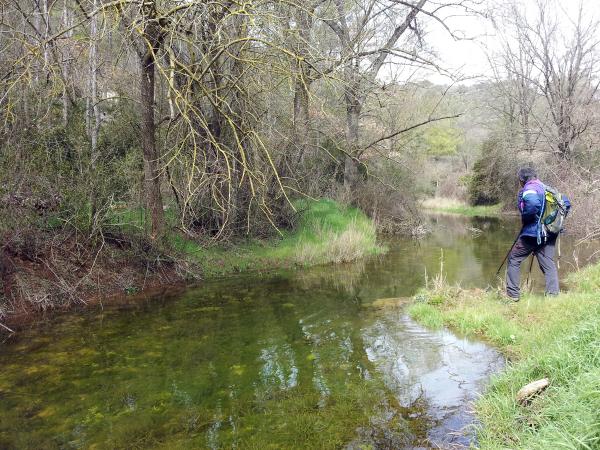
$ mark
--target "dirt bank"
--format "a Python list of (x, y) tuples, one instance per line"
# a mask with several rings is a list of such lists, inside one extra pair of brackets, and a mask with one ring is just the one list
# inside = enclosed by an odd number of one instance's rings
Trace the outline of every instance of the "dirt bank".
[(201, 269), (187, 261), (162, 252), (149, 240), (108, 234), (93, 240), (74, 233), (56, 233), (32, 231), (5, 235), (0, 255), (0, 322), (14, 330), (40, 317), (46, 318), (48, 314), (80, 306), (120, 302), (141, 296), (158, 295), (168, 287), (176, 289), (201, 278)]

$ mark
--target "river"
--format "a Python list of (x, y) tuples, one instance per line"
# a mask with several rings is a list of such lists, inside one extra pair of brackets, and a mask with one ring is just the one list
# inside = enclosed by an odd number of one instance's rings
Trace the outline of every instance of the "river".
[[(343, 265), (244, 275), (211, 281), (183, 293), (58, 315), (50, 320), (37, 322), (0, 345), (0, 448), (36, 449), (69, 448), (275, 448), (331, 448), (374, 449), (459, 448), (475, 443), (471, 403), (504, 362), (502, 356), (484, 343), (443, 331), (428, 331), (409, 319), (401, 306), (381, 299), (411, 296), (425, 284), (425, 277), (440, 273), (441, 262), (448, 282), (470, 287), (484, 287), (496, 284), (495, 273), (517, 230), (517, 223), (436, 215), (430, 218), (433, 232), (422, 240), (390, 238), (388, 255)], [(593, 250), (576, 247), (566, 238), (561, 265), (562, 273), (584, 263)], [(534, 270), (534, 290), (544, 289), (538, 268)]]

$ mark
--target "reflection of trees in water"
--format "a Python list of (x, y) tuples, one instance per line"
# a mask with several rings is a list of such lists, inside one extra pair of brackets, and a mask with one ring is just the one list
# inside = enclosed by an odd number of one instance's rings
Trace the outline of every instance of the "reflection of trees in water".
[[(354, 423), (360, 423), (354, 445), (370, 444), (377, 448), (395, 448), (423, 438), (429, 425), (421, 422), (426, 420), (426, 401), (417, 392), (413, 397), (414, 405), (402, 406), (390, 388), (383, 381), (381, 373), (369, 359), (363, 331), (364, 318), (359, 315), (360, 307), (342, 290), (316, 289), (309, 300), (304, 298), (304, 292), (285, 282), (278, 286), (270, 286), (268, 300), (260, 307), (235, 316), (234, 322), (225, 318), (214, 327), (240, 327), (226, 346), (244, 348), (245, 355), (241, 358), (225, 354), (219, 362), (220, 368), (212, 379), (214, 394), (210, 402), (213, 420), (205, 435), (207, 445), (247, 442), (248, 436), (243, 430), (248, 422), (262, 424), (256, 431), (262, 433), (270, 426), (278, 426), (280, 419), (290, 424), (300, 419), (307, 404), (315, 408), (313, 414), (338, 414), (333, 412), (343, 404), (355, 410), (352, 414)], [(342, 277), (339, 271), (334, 275), (315, 276), (301, 285), (304, 290), (325, 282), (329, 287)], [(400, 341), (388, 340), (392, 330), (379, 330), (391, 348)], [(236, 376), (237, 369), (244, 370), (244, 377)], [(328, 416), (331, 421), (343, 420), (336, 416)], [(360, 264), (358, 274), (364, 273), (364, 264)], [(412, 430), (408, 429), (407, 421), (410, 416)], [(247, 336), (252, 336), (253, 344), (248, 344)], [(252, 418), (254, 414), (264, 415), (264, 418)], [(258, 297), (258, 293), (249, 292), (252, 297)]]
[(439, 273), (441, 252), (443, 249), (444, 272), (449, 283), (459, 282), (469, 286), (482, 286), (495, 282), (494, 275), (498, 266), (512, 241), (514, 223), (492, 218), (472, 218), (446, 215), (429, 217), (432, 233), (420, 241), (399, 237), (390, 241), (390, 254), (377, 258), (373, 258), (350, 264), (335, 266), (321, 266), (294, 274), (294, 282), (306, 289), (321, 289), (332, 288), (338, 291), (352, 295), (367, 302), (382, 297), (400, 297), (413, 295), (416, 290), (425, 284), (425, 273), (430, 278)]
[(469, 445), (470, 437), (463, 434), (451, 435), (450, 431), (458, 431), (470, 422), (468, 404), (479, 391), (482, 381), (488, 378), (489, 373), (496, 371), (503, 363), (500, 355), (482, 344), (461, 339), (445, 331), (431, 332), (413, 323), (400, 311), (393, 310), (386, 312), (362, 330), (367, 354), (388, 387), (411, 417), (421, 416), (424, 420), (415, 422), (415, 426), (422, 426), (422, 439), (429, 439), (444, 443), (457, 442)]
[[(511, 223), (494, 218), (487, 218), (451, 216), (431, 217), (433, 232), (431, 238), (425, 243), (429, 248), (437, 246), (444, 249), (444, 267), (448, 281), (452, 283), (458, 282), (468, 286), (483, 286), (488, 283), (493, 283), (496, 270), (514, 237)], [(430, 260), (427, 266), (438, 273), (440, 269)]]
[(386, 384), (396, 396), (402, 406), (411, 407), (423, 394), (420, 382), (420, 378), (425, 374), (433, 371), (438, 367), (441, 360), (441, 348), (437, 345), (433, 345), (428, 332), (417, 327), (410, 327), (403, 317), (404, 311), (387, 311), (386, 317), (376, 320), (368, 327), (364, 328), (362, 335), (365, 342), (365, 349), (370, 361), (382, 375)]
[(347, 293), (355, 293), (362, 284), (367, 265), (367, 259), (362, 259), (354, 262), (334, 265), (320, 266), (297, 272), (294, 276), (294, 281), (303, 288), (309, 290), (325, 286), (329, 286), (339, 291)]
[(394, 414), (406, 421), (410, 429), (411, 447), (425, 443), (427, 439), (427, 431), (433, 425), (428, 413), (430, 406), (420, 383), (420, 376), (435, 369), (441, 359), (439, 347), (433, 346), (425, 339), (412, 339), (411, 333), (406, 333), (402, 310), (393, 309), (378, 313), (371, 323), (360, 331), (360, 338), (365, 355), (368, 359), (374, 376), (381, 379), (388, 393), (394, 400), (391, 404)]
[(259, 384), (263, 386), (269, 391), (274, 388), (277, 389), (291, 389), (297, 385), (298, 375), (298, 367), (296, 367), (295, 356), (294, 351), (288, 343), (279, 344), (272, 342), (267, 344), (261, 349), (259, 359), (263, 365), (259, 371)]
[(429, 228), (432, 229), (434, 236), (439, 230), (444, 230), (445, 237), (471, 237), (479, 232), (494, 233), (502, 229), (502, 220), (491, 217), (468, 217), (457, 215), (432, 215), (428, 216), (429, 224)]
[(566, 234), (561, 237), (561, 250), (562, 254), (561, 261), (565, 264), (565, 268), (570, 271), (577, 270), (587, 265), (592, 264), (600, 260), (600, 241), (596, 240), (592, 241), (581, 241), (572, 236)]
[[(52, 330), (57, 334), (31, 337), (32, 350), (5, 349), (3, 378), (23, 399), (33, 395), (57, 410), (44, 424), (29, 423), (32, 442), (41, 442), (61, 426), (74, 429), (90, 418), (78, 413), (96, 408), (104, 417), (86, 428), (89, 444), (110, 439), (117, 444), (131, 441), (131, 429), (154, 433), (165, 442), (185, 429), (198, 434), (201, 445), (231, 447), (233, 443), (252, 443), (271, 438), (270, 430), (279, 427), (291, 436), (291, 423), (301, 423), (303, 412), (310, 411), (311, 418), (320, 415), (335, 427), (360, 423), (363, 444), (373, 435), (383, 443), (388, 430), (403, 431), (401, 415), (415, 414), (415, 403), (403, 410), (374, 362), (367, 357), (376, 340), (390, 366), (382, 372), (404, 374), (418, 385), (417, 376), (401, 352), (414, 353), (415, 365), (424, 369), (440, 355), (416, 342), (405, 351), (406, 342), (398, 334), (398, 319), (386, 311), (392, 322), (381, 328), (373, 324), (373, 314), (361, 308), (361, 299), (368, 303), (376, 298), (406, 296), (424, 284), (424, 266), (431, 277), (439, 267), (440, 247), (444, 247), (448, 280), (494, 272), (514, 236), (507, 225), (444, 217), (432, 234), (421, 241), (393, 239), (390, 255), (337, 266), (323, 266), (272, 277), (245, 276), (207, 284), (200, 289), (192, 290), (176, 302), (149, 303), (112, 315), (106, 321), (78, 318)], [(20, 404), (11, 408), (0, 403), (3, 418), (21, 420), (29, 406)], [(45, 364), (43, 375), (29, 374), (26, 368), (34, 362), (39, 366), (47, 353), (52, 355)], [(135, 398), (136, 414), (126, 414), (111, 422), (113, 413), (129, 406)], [(168, 420), (146, 426), (138, 423), (156, 415), (155, 408)], [(65, 389), (86, 393), (86, 399), (65, 395)], [(468, 226), (485, 230), (474, 239)], [(340, 416), (341, 408), (349, 409), (353, 417)], [(45, 344), (38, 350), (32, 348), (40, 338)], [(420, 394), (418, 390), (406, 393), (414, 400)], [(76, 364), (67, 364), (71, 357), (78, 360)], [(67, 432), (64, 439), (77, 438)]]
[[(212, 380), (215, 393), (210, 403), (215, 418), (206, 435), (206, 445), (211, 445), (235, 442), (247, 442), (248, 434), (242, 431), (248, 422), (263, 424), (257, 432), (264, 433), (269, 426), (286, 428), (301, 420), (309, 407), (312, 416), (321, 415), (333, 424), (355, 424), (347, 431), (351, 436), (357, 426), (371, 427), (370, 420), (375, 417), (389, 417), (379, 411), (386, 405), (387, 412), (394, 411), (389, 406), (394, 398), (374, 379), (375, 371), (366, 357), (360, 335), (361, 319), (356, 315), (360, 308), (345, 293), (331, 289), (315, 290), (307, 299), (305, 295), (309, 285), (303, 284), (301, 289), (285, 282), (268, 290), (268, 298), (260, 308), (247, 311), (243, 321), (224, 321), (214, 326), (228, 329), (233, 326), (241, 327), (226, 347), (243, 347), (247, 353), (241, 363), (224, 354), (218, 365), (229, 366), (229, 371), (220, 370), (221, 378)], [(387, 428), (399, 435), (406, 436), (406, 431), (392, 414)], [(244, 376), (236, 378), (235, 371), (244, 369)], [(348, 417), (338, 416), (343, 408)], [(255, 344), (248, 343), (248, 335)], [(258, 297), (258, 293), (249, 292), (253, 296)]]
[[(364, 434), (383, 442), (394, 437), (390, 442), (405, 442), (409, 433), (403, 418), (398, 414), (395, 399), (378, 379), (378, 375), (366, 354), (360, 331), (362, 321), (357, 315), (357, 305), (343, 300), (347, 297), (333, 296), (329, 292), (308, 303), (297, 302), (294, 307), (275, 306), (270, 310), (276, 313), (265, 317), (265, 324), (273, 327), (261, 335), (268, 340), (261, 339), (259, 381), (254, 383), (255, 398), (268, 403), (269, 411), (273, 413), (281, 408), (278, 414), (290, 421), (302, 408), (289, 405), (296, 401), (298, 405), (312, 401), (313, 414), (323, 414), (331, 420), (355, 424), (349, 432), (353, 433), (357, 424)], [(342, 407), (345, 417), (333, 416)], [(364, 443), (369, 441), (359, 437), (356, 442)], [(276, 324), (271, 323), (272, 318), (276, 320)]]

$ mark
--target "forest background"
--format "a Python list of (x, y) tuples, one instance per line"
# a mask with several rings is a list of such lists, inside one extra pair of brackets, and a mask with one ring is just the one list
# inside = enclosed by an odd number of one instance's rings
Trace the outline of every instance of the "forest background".
[[(574, 206), (569, 228), (583, 239), (596, 239), (600, 234), (593, 208), (600, 204), (600, 100), (598, 96), (598, 22), (587, 2), (566, 12), (558, 1), (525, 2), (358, 0), (279, 1), (119, 0), (8, 0), (0, 5), (0, 288), (0, 316), (85, 302), (107, 293), (131, 293), (154, 284), (193, 279), (272, 263), (297, 264), (342, 261), (383, 250), (375, 241), (375, 232), (420, 234), (425, 231), (421, 214), (423, 200), (440, 205), (449, 201), (514, 209), (517, 167), (533, 164), (543, 180), (571, 196)], [(455, 28), (455, 16), (476, 17), (488, 21), (496, 46), (487, 52), (488, 73), (477, 78), (446, 67), (430, 37), (433, 29), (444, 32), (449, 42), (480, 39), (476, 32)]]

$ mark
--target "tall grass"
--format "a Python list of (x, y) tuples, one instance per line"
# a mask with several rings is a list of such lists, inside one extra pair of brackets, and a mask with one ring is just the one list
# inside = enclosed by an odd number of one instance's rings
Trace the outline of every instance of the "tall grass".
[(437, 197), (433, 198), (429, 198), (423, 201), (422, 206), (427, 210), (442, 213), (454, 214), (472, 217), (493, 217), (499, 215), (502, 207), (502, 204), (479, 206), (471, 206), (466, 203), (456, 199), (445, 198), (441, 197)]
[(294, 248), (294, 261), (299, 264), (308, 265), (331, 262), (336, 263), (353, 261), (368, 255), (381, 253), (386, 250), (377, 243), (375, 224), (357, 209), (344, 207), (331, 200), (322, 200), (318, 202), (303, 202), (297, 206), (304, 208), (304, 210)]
[(345, 206), (327, 198), (316, 201), (301, 200), (294, 203), (300, 215), (295, 229), (284, 231), (282, 238), (269, 240), (250, 240), (239, 242), (235, 246), (223, 247), (218, 246), (204, 247), (200, 243), (178, 234), (173, 235), (169, 238), (176, 249), (202, 265), (205, 275), (212, 276), (251, 270), (269, 269), (275, 267), (301, 266), (351, 261), (368, 255), (379, 254), (386, 251), (385, 247), (378, 244), (375, 227), (372, 221), (358, 209)]
[[(496, 293), (463, 290), (446, 286), (440, 290), (421, 292), (409, 312), (417, 320), (429, 326), (446, 325), (463, 333), (481, 336), (495, 344), (509, 356), (510, 361), (505, 371), (494, 377), (488, 390), (476, 403), (475, 408), (480, 421), (479, 444), (482, 449), (600, 449), (600, 264), (571, 275), (568, 280), (574, 290), (554, 298), (527, 295), (517, 304), (506, 301)], [(516, 403), (515, 394), (523, 385), (546, 376), (550, 381), (550, 387), (526, 406)]]

